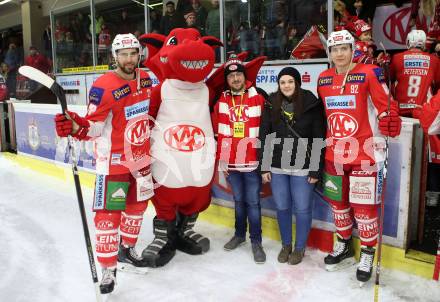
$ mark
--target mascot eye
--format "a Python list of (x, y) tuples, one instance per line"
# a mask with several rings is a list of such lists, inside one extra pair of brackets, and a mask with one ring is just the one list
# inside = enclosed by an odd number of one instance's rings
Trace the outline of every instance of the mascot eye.
[(170, 45), (175, 45), (179, 44), (177, 42), (177, 38), (174, 36), (170, 38), (166, 44), (167, 46)]

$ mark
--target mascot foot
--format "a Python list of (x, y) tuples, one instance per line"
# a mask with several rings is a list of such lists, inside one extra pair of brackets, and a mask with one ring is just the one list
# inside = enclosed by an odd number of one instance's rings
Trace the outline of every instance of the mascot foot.
[(146, 262), (148, 267), (160, 267), (165, 265), (173, 258), (175, 254), (175, 250), (174, 243), (176, 236), (176, 224), (175, 220), (171, 221), (161, 220), (155, 217), (153, 221), (153, 232), (155, 236), (154, 240), (144, 249), (142, 253), (143, 261)]
[(210, 243), (209, 239), (198, 233), (193, 230), (195, 224), (198, 216), (198, 212), (189, 216), (178, 213), (177, 218), (177, 229), (176, 248), (181, 251), (192, 255), (196, 255), (204, 253), (208, 251), (210, 247)]

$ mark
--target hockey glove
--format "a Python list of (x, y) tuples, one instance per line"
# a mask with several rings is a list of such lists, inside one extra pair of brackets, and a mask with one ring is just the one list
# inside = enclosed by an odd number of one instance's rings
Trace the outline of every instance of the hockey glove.
[(90, 124), (88, 120), (84, 118), (79, 116), (76, 112), (66, 111), (67, 116), (63, 114), (56, 114), (55, 119), (56, 129), (58, 136), (63, 137), (70, 135), (78, 139), (83, 139), (87, 134)]
[(399, 135), (401, 130), (401, 119), (397, 112), (395, 111), (390, 111), (389, 114), (379, 119), (379, 130), (383, 135), (391, 137), (394, 137)]

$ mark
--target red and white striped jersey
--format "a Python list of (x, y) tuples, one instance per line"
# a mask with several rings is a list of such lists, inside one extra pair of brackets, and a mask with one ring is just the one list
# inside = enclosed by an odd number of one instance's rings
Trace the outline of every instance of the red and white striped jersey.
[(243, 95), (232, 95), (230, 91), (224, 91), (215, 106), (214, 113), (216, 125), (214, 127), (218, 133), (217, 157), (221, 160), (227, 162), (229, 170), (247, 171), (251, 171), (258, 167), (258, 161), (256, 143), (259, 136), (259, 130), (263, 106), (264, 106), (264, 97), (256, 92), (258, 91), (247, 81), (245, 91)]
[(138, 79), (128, 81), (121, 78), (114, 72), (109, 72), (98, 78), (90, 89), (89, 96), (88, 112), (85, 118), (91, 123), (86, 139), (95, 141), (96, 173), (105, 175), (122, 174), (137, 171), (149, 165), (149, 150), (150, 146), (149, 137), (150, 132), (148, 115), (150, 103), (151, 86), (152, 82), (147, 72), (140, 71), (140, 88), (138, 92)]
[[(332, 68), (321, 73), (318, 79), (318, 93), (324, 104), (327, 120), (327, 145), (325, 158), (330, 161), (340, 163), (356, 165), (361, 165), (364, 159), (372, 164), (383, 161), (383, 151), (378, 144), (378, 138), (383, 141), (378, 128), (378, 115), (387, 110), (388, 100), (388, 92), (382, 68), (375, 65), (358, 63), (347, 75), (345, 87), (342, 87), (345, 74), (337, 74), (336, 69)], [(397, 103), (391, 98), (391, 109), (397, 110)]]
[(392, 83), (397, 82), (393, 93), (394, 97), (399, 103), (399, 114), (405, 116), (412, 117), (412, 112), (416, 105), (421, 105), (428, 100), (433, 94), (432, 88), (440, 83), (439, 61), (437, 57), (429, 53), (416, 49), (412, 49), (394, 55), (390, 67), (390, 75)]

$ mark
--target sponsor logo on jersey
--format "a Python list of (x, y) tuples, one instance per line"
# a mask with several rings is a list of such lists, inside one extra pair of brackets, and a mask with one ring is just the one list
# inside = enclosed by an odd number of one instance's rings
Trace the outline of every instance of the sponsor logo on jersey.
[(330, 114), (327, 119), (329, 132), (333, 138), (338, 139), (354, 136), (353, 135), (357, 132), (358, 128), (358, 124), (357, 120), (350, 115), (339, 112)]
[(318, 82), (318, 86), (327, 86), (332, 84), (333, 82), (333, 77), (331, 76), (327, 77), (323, 77), (319, 78)]
[(112, 221), (106, 220), (102, 220), (98, 222), (96, 228), (100, 230), (110, 230), (114, 228), (114, 223)]
[(143, 78), (140, 80), (140, 84), (141, 88), (145, 88), (153, 86), (152, 85), (152, 81), (151, 79)]
[(127, 120), (129, 120), (144, 114), (148, 113), (150, 101), (148, 100), (146, 100), (124, 108), (126, 121)]
[(164, 140), (167, 145), (174, 149), (181, 151), (188, 152), (192, 152), (200, 149), (204, 146), (205, 142), (205, 135), (202, 129), (192, 125), (176, 125), (169, 128), (165, 130), (164, 135)]
[(349, 198), (350, 202), (361, 204), (375, 204), (375, 177), (356, 177), (350, 176), (350, 187)]
[(97, 87), (92, 87), (89, 92), (89, 103), (93, 104), (97, 106), (100, 104), (104, 93), (104, 89)]
[(131, 90), (128, 84), (125, 85), (117, 89), (112, 91), (112, 93), (114, 97), (115, 100), (117, 101), (126, 96), (130, 94), (131, 92)]
[(418, 68), (429, 69), (430, 65), (430, 60), (424, 59), (405, 59), (404, 62), (404, 68)]
[(354, 74), (348, 74), (347, 78), (346, 83), (364, 83), (366, 78), (366, 74), (364, 73), (358, 73)]
[(355, 109), (356, 107), (356, 99), (354, 95), (341, 95), (339, 96), (333, 96), (327, 97), (325, 98), (326, 108), (330, 110), (333, 109)]
[(325, 196), (330, 199), (336, 201), (341, 201), (342, 199), (342, 177), (340, 176), (331, 175), (327, 173), (324, 173), (324, 196)]
[(129, 122), (126, 127), (125, 133), (125, 137), (128, 142), (133, 145), (137, 146), (141, 146), (146, 142), (149, 137), (150, 134), (149, 123), (148, 119), (141, 119), (137, 120), (132, 121), (134, 122)]
[(121, 154), (112, 153), (111, 156), (111, 165), (119, 165), (121, 162)]
[(94, 210), (104, 209), (104, 199), (105, 195), (104, 190), (105, 180), (105, 176), (103, 175), (97, 175), (96, 178), (95, 190), (94, 207), (93, 205)]
[(381, 83), (385, 83), (385, 77), (383, 69), (379, 67), (375, 68), (373, 70), (376, 76), (377, 80)]

